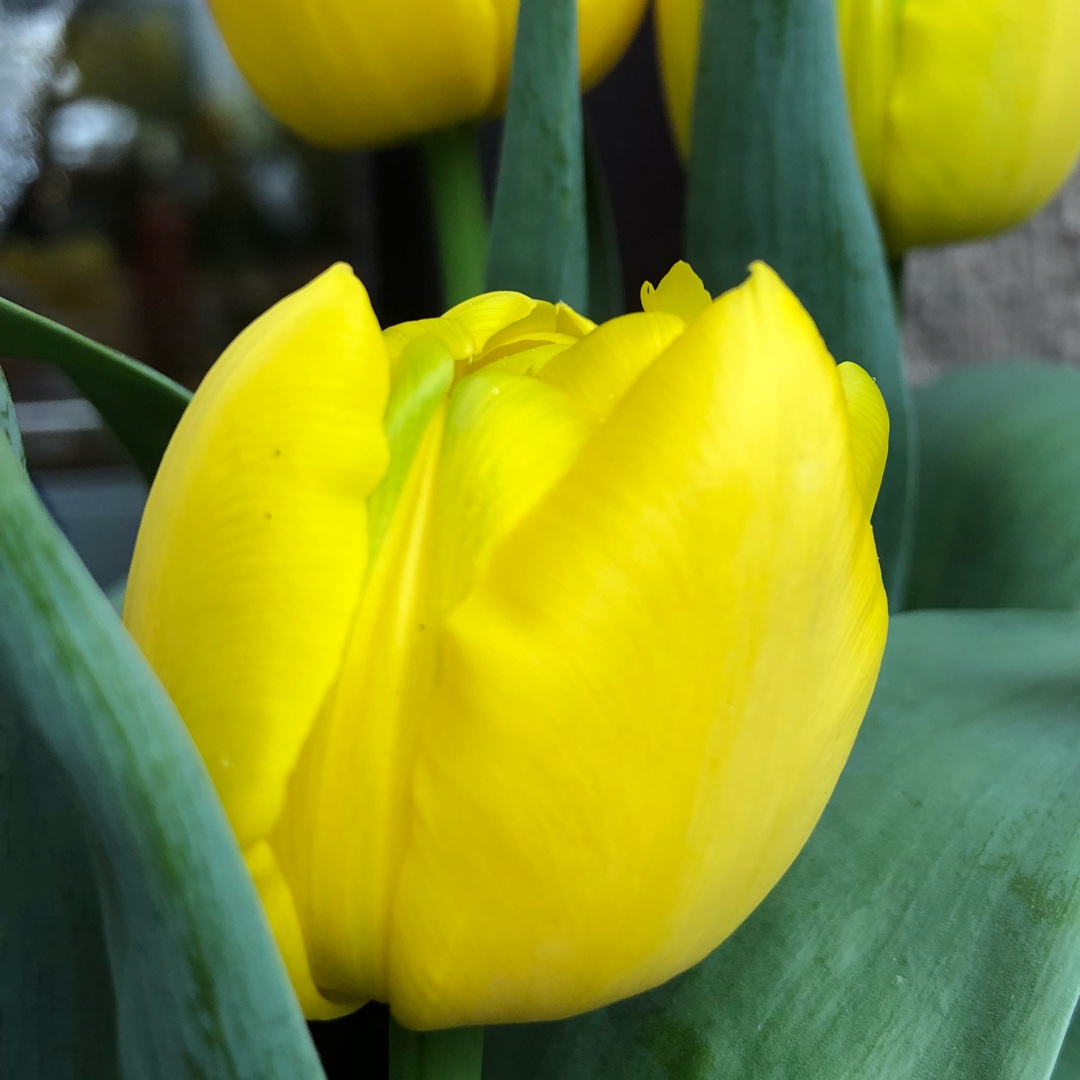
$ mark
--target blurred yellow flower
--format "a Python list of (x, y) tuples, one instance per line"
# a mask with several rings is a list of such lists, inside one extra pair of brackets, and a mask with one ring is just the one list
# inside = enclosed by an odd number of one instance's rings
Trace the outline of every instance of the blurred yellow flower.
[[(315, 0), (210, 0), (210, 6), (232, 55), (258, 96), (281, 121), (315, 143), (333, 147), (373, 146), (399, 141), (491, 115), (504, 108), (519, 0)], [(647, 0), (579, 0), (579, 43), (582, 80), (586, 88), (599, 81), (624, 53), (640, 23)]]
[(786, 870), (814, 826), (844, 763), (876, 680), (887, 628), (886, 604), (869, 520), (884, 463), (889, 421), (874, 382), (854, 364), (835, 365), (805, 310), (771, 270), (758, 264), (745, 284), (714, 301), (682, 263), (655, 289), (643, 289), (643, 311), (596, 326), (567, 308), (508, 292), (479, 296), (436, 318), (380, 330), (362, 285), (339, 265), (262, 316), (229, 348), (198, 390), (169, 447), (148, 500), (128, 587), (125, 621), (177, 704), (207, 764), (253, 874), (302, 1005), (310, 1017), (336, 1016), (372, 998), (389, 1001), (400, 1022), (417, 1029), (568, 1016), (654, 986), (700, 960), (739, 924)]
[[(1080, 2), (1065, 0), (838, 0), (838, 16), (849, 99), (860, 160), (891, 253), (898, 254), (913, 246), (964, 240), (1010, 228), (1038, 210), (1059, 188), (1080, 155), (1080, 66), (1075, 59), (1080, 37)], [(688, 152), (702, 0), (656, 0), (661, 63), (670, 113), (680, 148)]]

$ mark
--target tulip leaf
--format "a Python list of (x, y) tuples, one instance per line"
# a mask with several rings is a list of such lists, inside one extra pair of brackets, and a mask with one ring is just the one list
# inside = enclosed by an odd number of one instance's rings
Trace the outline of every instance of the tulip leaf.
[(0, 438), (0, 781), (0, 956), (0, 1000), (4, 1007), (1, 1076), (21, 1080), (80, 1078), (317, 1078), (322, 1074), (249, 876), (203, 764), (173, 707), (107, 601), (40, 504), (8, 443)]
[(188, 390), (147, 366), (5, 299), (0, 298), (0, 353), (9, 358), (50, 362), (61, 369), (98, 411), (147, 479), (152, 481), (165, 448), (191, 396)]
[(486, 281), (488, 289), (514, 289), (537, 299), (565, 302), (578, 311), (585, 312), (588, 304), (588, 254), (583, 125), (580, 95), (576, 0), (520, 0), (506, 116), (493, 211)]
[(1080, 480), (1080, 370), (1032, 361), (978, 366), (951, 374), (915, 394), (922, 446), (920, 497), (908, 606), (985, 608), (1012, 607), (1062, 609), (1080, 606), (1080, 505), (1074, 496)]
[(704, 0), (692, 130), (692, 151), (688, 181), (687, 258), (714, 294), (740, 284), (752, 260), (765, 260), (780, 274), (812, 315), (836, 360), (858, 362), (876, 379), (888, 406), (891, 424), (889, 459), (873, 520), (891, 608), (903, 600), (914, 495), (914, 434), (888, 266), (874, 213), (862, 179), (850, 125), (840, 60), (834, 0)]
[(735, 935), (698, 966), (653, 992), (564, 1023), (488, 1030), (486, 1080), (762, 1080), (798, 1077), (802, 1080), (1023, 1080), (1050, 1075), (1080, 988), (1080, 615), (1058, 612), (912, 612), (893, 619), (879, 686), (847, 768), (820, 823), (791, 870)]
[(6, 437), (16, 454), (21, 464), (25, 466), (25, 458), (14, 406), (6, 379), (0, 368), (0, 436)]
[(597, 146), (592, 138), (586, 137), (586, 193), (588, 222), (589, 296), (588, 316), (596, 322), (608, 321), (625, 313), (624, 284), (616, 221), (602, 160)]
[(1050, 1080), (1080, 1080), (1080, 1006), (1075, 1014)]

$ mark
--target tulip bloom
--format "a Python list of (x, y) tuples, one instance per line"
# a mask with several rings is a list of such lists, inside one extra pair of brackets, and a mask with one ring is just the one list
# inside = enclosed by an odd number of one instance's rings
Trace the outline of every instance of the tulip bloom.
[[(284, 123), (313, 142), (330, 147), (372, 146), (394, 142), (489, 116), (502, 110), (508, 83), (518, 8), (517, 0), (287, 0), (210, 0), (210, 5), (226, 43), (243, 74), (267, 107)], [(582, 81), (586, 88), (599, 81), (622, 55), (640, 24), (647, 0), (579, 0), (579, 46)]]
[[(841, 42), (854, 132), (862, 166), (890, 252), (898, 254), (913, 246), (965, 240), (1010, 228), (1039, 209), (1066, 179), (1080, 152), (1080, 66), (1075, 59), (1080, 33), (1080, 5), (1074, 0), (837, 0)], [(670, 114), (681, 149), (688, 150), (702, 0), (658, 0), (657, 15), (661, 62)]]
[(886, 604), (869, 519), (883, 468), (888, 420), (874, 382), (854, 364), (835, 365), (807, 313), (771, 270), (756, 265), (747, 283), (714, 301), (683, 263), (631, 314), (597, 327), (568, 309), (507, 292), (479, 296), (436, 318), (380, 330), (363, 288), (346, 267), (337, 266), (254, 322), (210, 371), (173, 436), (148, 500), (130, 578), (124, 619), (180, 709), (221, 795), (307, 1016), (328, 1018), (378, 998), (415, 1029), (568, 1016), (657, 985), (701, 959), (741, 922), (789, 866), (816, 822), (847, 756), (876, 679), (886, 631)]

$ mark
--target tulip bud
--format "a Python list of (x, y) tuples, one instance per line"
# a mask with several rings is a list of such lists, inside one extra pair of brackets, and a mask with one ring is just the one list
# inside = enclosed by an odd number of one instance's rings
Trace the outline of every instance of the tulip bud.
[[(508, 85), (518, 6), (517, 0), (291, 0), (210, 0), (211, 9), (235, 61), (259, 97), (281, 121), (316, 144), (342, 148), (388, 144), (492, 115), (502, 110)], [(587, 88), (600, 80), (622, 55), (639, 26), (647, 0), (579, 0), (579, 46), (582, 83)]]
[(148, 499), (127, 591), (125, 620), (190, 727), (233, 825), (307, 1016), (331, 1017), (378, 998), (412, 1029), (566, 1017), (655, 986), (703, 958), (744, 919), (788, 867), (814, 826), (844, 764), (876, 679), (886, 633), (887, 611), (869, 518), (883, 470), (889, 420), (874, 382), (854, 364), (835, 365), (805, 310), (770, 269), (758, 264), (745, 284), (714, 301), (683, 263), (656, 288), (642, 291), (645, 310), (596, 326), (567, 308), (504, 292), (476, 297), (444, 315), (380, 331), (363, 286), (339, 265), (256, 320), (213, 367), (176, 430)]
[[(837, 0), (842, 52), (855, 137), (864, 175), (875, 203), (888, 249), (896, 255), (913, 246), (965, 240), (1010, 228), (1038, 210), (1064, 182), (1080, 153), (1080, 67), (1074, 58), (1080, 35), (1080, 3), (1064, 0)], [(672, 123), (681, 149), (688, 152), (702, 0), (657, 0), (657, 19), (661, 64)]]

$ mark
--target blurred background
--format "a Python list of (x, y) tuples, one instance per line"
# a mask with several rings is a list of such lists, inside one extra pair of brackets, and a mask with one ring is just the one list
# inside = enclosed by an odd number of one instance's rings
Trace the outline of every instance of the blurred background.
[[(261, 108), (235, 69), (201, 0), (0, 0), (0, 294), (132, 355), (192, 388), (231, 339), (258, 314), (337, 260), (350, 262), (367, 286), (383, 325), (440, 311), (434, 240), (420, 153), (412, 148), (345, 155), (316, 151), (288, 134)], [(5, 358), (0, 340), (0, 361), (12, 387), (32, 473), (45, 500), (101, 584), (110, 586), (126, 571), (144, 494), (142, 484), (91, 409), (55, 369)], [(622, 241), (628, 305), (636, 305), (641, 280), (658, 280), (680, 253), (682, 176), (667, 133), (657, 84), (651, 28), (648, 24), (618, 69), (587, 100), (589, 130), (606, 167)], [(482, 131), (487, 175), (491, 181), (498, 149), (497, 123)]]

